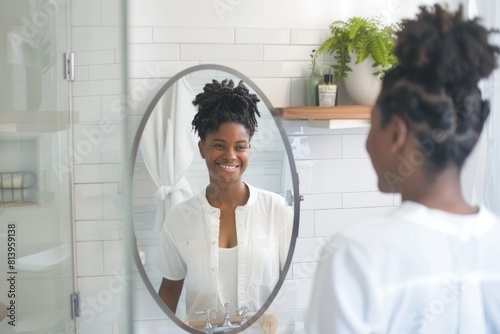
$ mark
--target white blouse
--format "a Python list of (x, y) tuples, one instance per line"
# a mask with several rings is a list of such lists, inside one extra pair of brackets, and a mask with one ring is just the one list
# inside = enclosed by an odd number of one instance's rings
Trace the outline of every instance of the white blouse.
[[(186, 289), (186, 314), (190, 320), (201, 320), (205, 317), (195, 313), (207, 309), (215, 310), (220, 317), (224, 312), (218, 304), (219, 249), (218, 245), (219, 235), (220, 210), (211, 206), (206, 199), (205, 190), (196, 196), (175, 206), (169, 211), (160, 236), (160, 258), (159, 269), (165, 278), (172, 280), (179, 280), (185, 278), (184, 284)], [(293, 212), (291, 207), (287, 207), (284, 198), (276, 194), (247, 184), (250, 194), (247, 204), (236, 208), (235, 212), (238, 252), (237, 305), (229, 306), (236, 309), (246, 305), (250, 311), (257, 311), (268, 298), (278, 280), (280, 272), (283, 268), (289, 249), (293, 224)]]
[(458, 215), (428, 208), (418, 203), (406, 201), (391, 213), (382, 217), (358, 224), (334, 237), (325, 251), (326, 259), (319, 264), (315, 279), (307, 324), (307, 334), (324, 333), (400, 333), (500, 333), (500, 237), (500, 219), (483, 207), (475, 215)]

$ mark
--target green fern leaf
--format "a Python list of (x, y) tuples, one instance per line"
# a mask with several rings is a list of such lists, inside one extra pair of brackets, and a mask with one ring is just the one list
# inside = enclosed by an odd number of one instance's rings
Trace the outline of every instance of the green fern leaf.
[(334, 58), (336, 62), (335, 63), (332, 67), (334, 70), (334, 78), (335, 82), (339, 82), (346, 77), (348, 72), (352, 70), (351, 69), (348, 65), (350, 63), (351, 59), (350, 55), (346, 47), (342, 49), (339, 49), (335, 54)]
[(380, 36), (374, 36), (371, 40), (369, 44), (369, 49), (372, 56), (376, 64), (382, 66), (382, 67), (386, 67), (389, 65), (386, 45), (385, 45), (382, 37)]
[(357, 63), (359, 63), (366, 59), (369, 56), (370, 52), (369, 46), (370, 42), (370, 36), (363, 34), (362, 36), (361, 34), (356, 42), (355, 49), (355, 51), (358, 56), (356, 62)]
[(350, 26), (348, 34), (350, 40), (353, 40), (356, 36), (357, 35), (360, 28), (364, 26), (366, 26), (366, 20), (361, 18), (355, 17), (349, 20)]

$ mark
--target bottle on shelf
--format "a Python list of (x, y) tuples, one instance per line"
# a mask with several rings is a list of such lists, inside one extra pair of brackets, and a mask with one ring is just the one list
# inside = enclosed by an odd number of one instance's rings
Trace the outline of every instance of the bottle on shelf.
[(318, 84), (318, 90), (319, 106), (336, 106), (337, 85), (333, 83), (333, 74), (324, 74), (324, 80), (323, 84)]

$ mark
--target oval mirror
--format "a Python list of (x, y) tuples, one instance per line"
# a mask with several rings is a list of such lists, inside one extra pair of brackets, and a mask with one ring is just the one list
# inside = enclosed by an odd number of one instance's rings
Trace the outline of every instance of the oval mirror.
[[(138, 270), (148, 290), (161, 309), (175, 322), (186, 331), (194, 333), (240, 332), (253, 324), (268, 309), (283, 283), (291, 262), (298, 230), (299, 210), (298, 187), (298, 179), (289, 143), (279, 118), (273, 114), (273, 108), (268, 99), (251, 80), (233, 69), (218, 65), (199, 65), (180, 72), (162, 86), (151, 102), (142, 119), (135, 137), (132, 150), (132, 215), (136, 251), (134, 255)], [(209, 272), (211, 263), (203, 263), (197, 266), (184, 263), (186, 274), (175, 313), (168, 307), (158, 293), (163, 280), (162, 261), (171, 261), (171, 254), (163, 254), (165, 248), (160, 246), (162, 232), (170, 235), (171, 224), (165, 224), (170, 208), (177, 204), (200, 195), (204, 197), (209, 178), (206, 161), (201, 157), (198, 145), (199, 138), (190, 125), (197, 110), (192, 102), (197, 94), (203, 92), (203, 87), (214, 80), (221, 82), (226, 79), (233, 80), (235, 87), (241, 81), (261, 101), (256, 104), (261, 116), (257, 118), (257, 130), (251, 138), (248, 153), (248, 166), (241, 178), (249, 190), (248, 204), (255, 188), (274, 193), (271, 197), (280, 201), (288, 215), (278, 222), (281, 246), (275, 245), (266, 238), (251, 239), (252, 246), (245, 249), (252, 265), (244, 266), (247, 256), (241, 256), (244, 240), (247, 245), (248, 239), (237, 241), (237, 257), (223, 256), (228, 262), (223, 265), (219, 256), (218, 272), (224, 269), (232, 272), (233, 282), (226, 287), (219, 278), (215, 287), (203, 281), (203, 277), (214, 277), (212, 273), (198, 273), (206, 267)], [(196, 240), (191, 243), (185, 240), (172, 242), (183, 249), (178, 251), (177, 260), (194, 249)], [(254, 259), (258, 257), (278, 257), (275, 273)], [(204, 286), (211, 287), (211, 294), (218, 306), (210, 307), (214, 301), (200, 302), (206, 294), (192, 292)], [(251, 227), (261, 232), (254, 232), (254, 238), (270, 231), (262, 229), (262, 222), (249, 221)], [(186, 227), (180, 227), (184, 234), (200, 234), (196, 229), (190, 230), (188, 221)], [(241, 298), (228, 296), (232, 293), (224, 290), (236, 291)], [(223, 298), (227, 298), (239, 304), (233, 306)], [(247, 279), (241, 279), (242, 270), (246, 272)], [(190, 262), (203, 262), (202, 256)], [(207, 317), (213, 327), (208, 330)], [(267, 212), (265, 217), (276, 217)], [(238, 230), (238, 217), (234, 226)], [(208, 262), (214, 257), (206, 256)]]

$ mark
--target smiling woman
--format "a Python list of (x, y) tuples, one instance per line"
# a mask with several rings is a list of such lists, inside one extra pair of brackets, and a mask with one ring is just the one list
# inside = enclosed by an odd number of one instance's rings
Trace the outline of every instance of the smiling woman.
[[(168, 315), (189, 331), (193, 330), (181, 323), (174, 315), (188, 322), (193, 328), (202, 329), (207, 314), (219, 330), (235, 328), (239, 331), (251, 325), (268, 308), (283, 282), (290, 263), (298, 227), (298, 199), (284, 194), (296, 193), (298, 188), (289, 148), (278, 120), (272, 117), (270, 104), (262, 93), (254, 94), (257, 88), (240, 74), (223, 67), (212, 65), (211, 71), (191, 70), (171, 80), (169, 88), (160, 91), (147, 111), (136, 137), (134, 152), (135, 166), (133, 186), (134, 224), (137, 245), (144, 259), (136, 261), (146, 284), (155, 299)], [(146, 175), (140, 173), (146, 169), (152, 178), (156, 174), (156, 194), (160, 200), (156, 224), (144, 217), (145, 198), (140, 198)], [(152, 151), (161, 152), (171, 151), (177, 154), (157, 157), (156, 173), (150, 157)], [(147, 229), (160, 237), (154, 241), (145, 241)], [(165, 147), (160, 150), (152, 150), (150, 146), (161, 141)], [(168, 136), (159, 136), (159, 129), (168, 132)], [(189, 130), (191, 126), (199, 138), (195, 138)], [(242, 314), (248, 312), (249, 321), (245, 324), (246, 317)], [(258, 125), (256, 116), (262, 116)], [(151, 249), (153, 242), (159, 246)], [(147, 140), (153, 134), (155, 140)], [(172, 135), (176, 140), (167, 140)], [(162, 207), (166, 214), (161, 216)], [(151, 260), (156, 254), (159, 259)], [(168, 121), (161, 120), (168, 115)]]
[[(257, 127), (255, 114), (259, 115), (256, 104), (259, 100), (255, 94), (251, 94), (241, 81), (236, 88), (232, 80), (217, 81), (213, 79), (213, 83), (205, 85), (203, 93), (198, 94), (193, 102), (199, 109), (192, 123), (200, 138), (198, 145), (201, 157), (205, 160), (209, 175), (209, 185), (196, 196), (173, 207), (168, 214), (162, 229), (160, 239), (160, 249), (164, 256), (161, 268), (164, 277), (158, 293), (167, 306), (175, 313), (183, 285), (187, 283), (186, 305), (188, 319), (196, 319), (199, 312), (208, 309), (223, 317), (229, 312), (229, 316), (236, 316), (242, 307), (254, 309), (260, 307), (270, 295), (278, 279), (280, 268), (284, 265), (290, 242), (293, 218), (291, 208), (287, 207), (284, 198), (276, 194), (256, 188), (243, 182), (242, 178), (249, 161), (250, 141)], [(270, 279), (253, 280), (255, 268)], [(262, 244), (268, 245), (266, 256), (260, 256)]]

